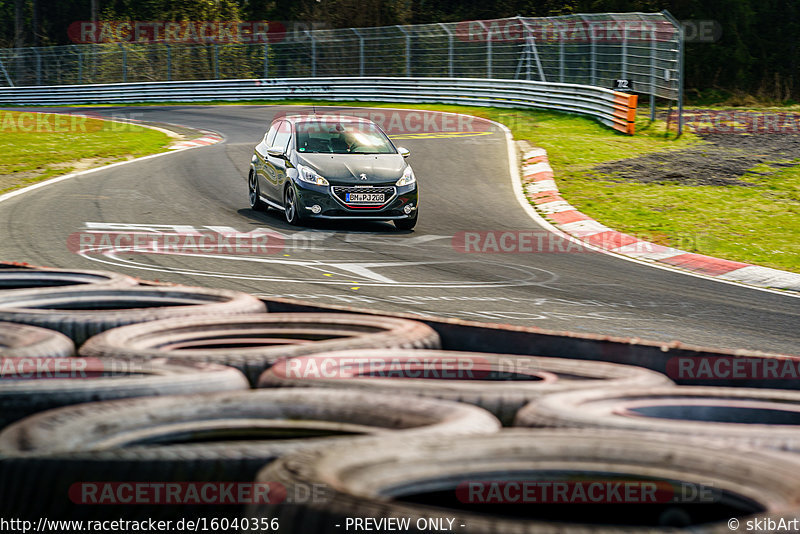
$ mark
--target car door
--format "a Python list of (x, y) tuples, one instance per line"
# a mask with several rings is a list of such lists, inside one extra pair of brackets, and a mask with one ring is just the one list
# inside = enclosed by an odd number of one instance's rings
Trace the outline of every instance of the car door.
[(256, 160), (254, 164), (256, 174), (260, 190), (263, 195), (269, 196), (268, 193), (270, 187), (267, 178), (267, 171), (268, 159), (267, 148), (271, 146), (276, 136), (281, 121), (274, 121), (261, 141), (255, 148)]
[(280, 149), (284, 152), (282, 156), (274, 156), (267, 153), (265, 163), (265, 174), (266, 186), (264, 190), (265, 194), (274, 202), (282, 204), (283, 200), (283, 187), (286, 177), (286, 171), (288, 152), (292, 135), (292, 129), (290, 121), (282, 121), (278, 124), (275, 137), (272, 144), (271, 148)]

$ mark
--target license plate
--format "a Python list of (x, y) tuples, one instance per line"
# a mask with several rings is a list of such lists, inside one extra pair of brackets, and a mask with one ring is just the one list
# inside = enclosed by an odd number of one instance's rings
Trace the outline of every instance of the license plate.
[(382, 193), (346, 193), (346, 202), (351, 203), (383, 203), (386, 196)]

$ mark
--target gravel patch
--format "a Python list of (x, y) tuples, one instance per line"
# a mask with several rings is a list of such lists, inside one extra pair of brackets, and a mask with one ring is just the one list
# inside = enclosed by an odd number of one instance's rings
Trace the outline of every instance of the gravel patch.
[[(756, 186), (745, 174), (757, 164), (766, 164), (776, 169), (797, 165), (800, 161), (800, 133), (750, 133), (746, 132), (712, 133), (701, 130), (696, 133), (708, 143), (684, 149), (654, 153), (643, 156), (606, 163), (593, 167), (589, 174), (614, 181), (650, 183), (671, 183), (694, 186)], [(750, 171), (751, 175), (769, 175), (773, 172), (756, 172)], [(743, 115), (748, 112), (736, 112)]]

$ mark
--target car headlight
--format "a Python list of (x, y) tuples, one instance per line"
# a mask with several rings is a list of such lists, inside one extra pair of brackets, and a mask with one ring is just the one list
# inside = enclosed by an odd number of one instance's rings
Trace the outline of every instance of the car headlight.
[(330, 184), (327, 180), (312, 169), (308, 167), (302, 165), (298, 165), (298, 178), (303, 181), (309, 183), (321, 186), (327, 186)]
[(416, 178), (412, 169), (409, 165), (405, 170), (402, 177), (396, 182), (396, 186), (404, 186), (412, 184), (416, 182)]

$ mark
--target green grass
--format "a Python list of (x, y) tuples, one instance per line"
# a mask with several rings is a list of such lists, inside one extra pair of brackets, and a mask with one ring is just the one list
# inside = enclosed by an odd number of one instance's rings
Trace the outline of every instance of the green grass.
[(35, 114), (26, 112), (0, 111), (0, 152), (3, 156), (0, 160), (0, 193), (77, 170), (164, 151), (171, 139), (163, 133), (139, 126), (115, 123), (100, 120), (77, 117), (60, 118), (52, 114)]

